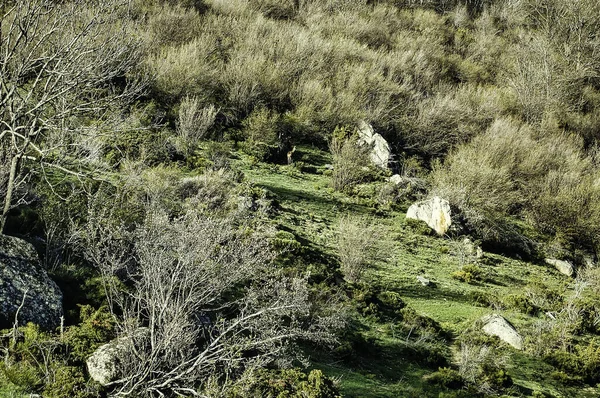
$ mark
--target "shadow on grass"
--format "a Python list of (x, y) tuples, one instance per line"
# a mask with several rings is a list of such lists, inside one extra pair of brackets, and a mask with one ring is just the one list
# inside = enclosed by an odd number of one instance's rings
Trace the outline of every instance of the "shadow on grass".
[(308, 164), (316, 166), (324, 166), (324, 165), (332, 162), (331, 157), (325, 152), (315, 149), (304, 147), (299, 147), (296, 153), (296, 158)]
[(437, 287), (422, 286), (415, 283), (415, 285), (403, 286), (394, 290), (402, 296), (421, 299), (440, 300), (446, 300), (450, 302), (457, 302), (465, 304), (473, 304), (472, 300), (464, 293), (460, 291), (441, 288), (438, 284)]
[[(345, 203), (333, 197), (328, 197), (324, 195), (318, 195), (297, 189), (293, 189), (281, 186), (266, 183), (258, 183), (257, 185), (269, 190), (277, 196), (280, 201), (287, 201), (296, 202), (301, 201), (310, 203), (317, 207), (327, 207), (335, 212), (350, 212), (362, 214), (370, 214), (370, 209), (361, 205), (350, 203)], [(300, 216), (300, 213), (282, 205), (282, 210), (288, 211)]]

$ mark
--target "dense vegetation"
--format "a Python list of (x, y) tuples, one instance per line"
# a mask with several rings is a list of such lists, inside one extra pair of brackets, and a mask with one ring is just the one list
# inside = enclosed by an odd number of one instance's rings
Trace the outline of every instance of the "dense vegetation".
[[(65, 293), (65, 325), (49, 332), (29, 323), (0, 334), (0, 396), (86, 397), (109, 396), (337, 397), (597, 396), (600, 392), (600, 270), (594, 266), (600, 250), (600, 4), (595, 0), (212, 0), (93, 1), (11, 0), (0, 4), (0, 196), (3, 200), (1, 231), (35, 242), (45, 268)], [(123, 335), (135, 342), (119, 364), (120, 379), (105, 387), (91, 380), (84, 361), (101, 345)], [(435, 194), (450, 201), (457, 228), (438, 238), (423, 224), (403, 217), (409, 204)], [(526, 339), (522, 352), (482, 333), (478, 318), (493, 311), (507, 315)], [(368, 123), (389, 142), (394, 157), (389, 171), (373, 165), (355, 133), (360, 124)], [(572, 261), (579, 268), (573, 279), (560, 275), (542, 260), (547, 257)], [(415, 282), (419, 274), (433, 281), (428, 287)], [(401, 185), (387, 182), (392, 173), (402, 176)], [(474, 244), (482, 245), (485, 255), (477, 255)]]

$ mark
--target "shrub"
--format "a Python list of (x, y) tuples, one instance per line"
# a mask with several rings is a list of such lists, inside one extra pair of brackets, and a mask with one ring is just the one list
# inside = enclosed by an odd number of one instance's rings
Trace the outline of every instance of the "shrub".
[(467, 293), (467, 298), (471, 301), (477, 304), (485, 307), (489, 307), (495, 305), (498, 301), (496, 296), (492, 293), (488, 293), (483, 291), (474, 290)]
[(582, 380), (591, 385), (594, 385), (600, 382), (600, 345), (595, 338), (586, 345), (580, 345), (576, 347), (574, 352), (568, 352), (560, 350), (553, 352), (546, 356), (545, 360), (567, 375), (566, 377), (559, 377), (568, 383), (578, 379)]
[(462, 342), (458, 358), (459, 373), (465, 381), (465, 382), (474, 387), (480, 392), (486, 394), (495, 394), (512, 385), (512, 380), (504, 368), (505, 359), (490, 347), (485, 345), (476, 345)]
[(211, 104), (203, 107), (202, 103), (198, 97), (192, 97), (186, 96), (179, 106), (178, 118), (177, 125), (178, 143), (182, 151), (186, 155), (190, 155), (198, 145), (200, 140), (206, 137), (209, 130), (212, 126), (219, 111), (215, 106)]
[(163, 6), (151, 11), (147, 27), (149, 34), (148, 40), (150, 44), (159, 48), (162, 46), (176, 46), (187, 43), (195, 37), (198, 33), (202, 24), (202, 20), (197, 10), (188, 8), (186, 9), (179, 5), (172, 6), (164, 5)]
[(242, 133), (246, 142), (242, 145), (242, 149), (248, 154), (253, 156), (260, 161), (264, 161), (269, 159), (275, 154), (279, 144), (285, 144), (279, 140), (282, 129), (282, 121), (280, 115), (264, 107), (260, 107), (253, 110), (250, 114), (242, 123)]
[(398, 293), (387, 291), (383, 291), (378, 287), (362, 284), (357, 284), (352, 291), (353, 300), (359, 312), (366, 316), (373, 316), (385, 319), (398, 321), (403, 319), (402, 309), (405, 308), (405, 304)]
[(171, 102), (176, 102), (187, 95), (208, 98), (214, 97), (218, 91), (219, 75), (224, 59), (219, 56), (220, 49), (214, 37), (205, 32), (191, 41), (178, 47), (166, 47), (154, 54), (149, 56), (146, 61), (154, 77), (153, 88), (158, 97)]
[(251, 0), (250, 5), (255, 8), (269, 18), (285, 20), (286, 19), (292, 19), (296, 14), (297, 10), (292, 0)]
[(464, 266), (459, 270), (452, 274), (452, 278), (468, 283), (472, 283), (476, 281), (481, 281), (484, 277), (482, 268), (474, 264), (469, 264)]
[(458, 389), (463, 387), (464, 383), (463, 379), (459, 372), (450, 368), (443, 367), (445, 368), (439, 368), (438, 371), (431, 374), (426, 377), (426, 381), (431, 384), (450, 389)]
[(208, 170), (204, 173), (198, 176), (184, 178), (180, 182), (176, 192), (184, 203), (184, 207), (204, 212), (209, 211), (214, 213), (230, 211), (235, 208), (238, 191), (237, 180), (234, 173), (221, 169), (216, 170)]
[(203, 151), (203, 154), (210, 163), (210, 167), (212, 170), (229, 169), (230, 163), (230, 159), (233, 148), (232, 144), (229, 142), (211, 141), (207, 142)]
[(233, 390), (227, 396), (231, 398), (254, 397), (278, 397), (301, 398), (305, 397), (318, 398), (340, 398), (341, 396), (333, 381), (325, 376), (320, 370), (313, 370), (307, 374), (297, 369), (273, 370), (261, 369), (249, 374), (243, 378), (244, 381), (235, 386)]
[(347, 281), (355, 283), (361, 281), (364, 273), (372, 263), (373, 259), (378, 256), (378, 242), (381, 238), (380, 232), (376, 226), (371, 220), (361, 217), (355, 217), (345, 216), (339, 219), (337, 246), (341, 271)]
[(333, 156), (333, 164), (332, 185), (335, 190), (348, 192), (353, 187), (366, 180), (370, 174), (369, 167), (371, 163), (368, 154), (368, 148), (365, 146), (359, 146), (357, 136), (353, 136), (348, 137), (344, 129), (337, 129), (334, 133), (330, 145), (330, 150)]
[(530, 315), (534, 315), (539, 312), (540, 308), (533, 304), (529, 298), (521, 294), (512, 294), (504, 297), (503, 301), (506, 306), (510, 308), (514, 308), (526, 314)]
[(521, 234), (510, 219), (510, 215), (525, 218), (542, 233), (565, 236), (567, 241), (576, 242), (580, 245), (594, 246), (592, 237), (597, 234), (596, 223), (600, 216), (600, 209), (597, 205), (600, 192), (600, 188), (591, 182), (598, 174), (598, 170), (592, 165), (591, 160), (585, 153), (579, 138), (558, 133), (540, 135), (531, 127), (510, 119), (497, 119), (484, 134), (476, 137), (468, 144), (460, 147), (449, 155), (444, 167), (436, 166), (433, 173), (433, 189), (435, 193), (449, 200), (462, 211), (468, 225), (487, 241), (508, 242)]

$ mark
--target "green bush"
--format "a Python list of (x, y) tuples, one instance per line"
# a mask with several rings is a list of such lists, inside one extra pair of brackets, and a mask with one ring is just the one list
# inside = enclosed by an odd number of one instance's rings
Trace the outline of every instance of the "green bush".
[(483, 269), (475, 264), (469, 264), (464, 266), (459, 270), (452, 273), (452, 278), (459, 280), (463, 282), (470, 283), (483, 280), (484, 276)]
[(227, 396), (231, 398), (254, 397), (303, 398), (340, 398), (341, 396), (332, 380), (328, 378), (319, 370), (313, 370), (307, 374), (297, 369), (272, 370), (264, 369), (258, 369), (246, 377), (243, 382), (235, 386), (233, 390)]
[(435, 385), (449, 389), (459, 389), (463, 387), (464, 381), (462, 377), (459, 372), (450, 368), (439, 368), (438, 371), (431, 374), (426, 377), (426, 381), (431, 384)]
[(355, 305), (359, 312), (366, 316), (375, 316), (390, 320), (399, 320), (403, 319), (402, 310), (405, 306), (404, 302), (401, 298), (399, 294), (391, 291), (383, 291), (379, 288), (365, 284), (357, 284), (352, 291), (352, 297)]
[(487, 307), (491, 306), (497, 302), (497, 297), (493, 293), (489, 293), (482, 291), (477, 290), (473, 290), (466, 294), (467, 298), (471, 301), (482, 306)]
[(16, 344), (11, 344), (6, 352), (6, 357), (0, 363), (0, 384), (11, 386), (15, 389), (30, 393), (41, 393), (44, 397), (55, 398), (68, 396), (75, 398), (88, 398), (97, 397), (99, 393), (98, 389), (90, 382), (84, 373), (83, 368), (85, 361), (94, 350), (101, 344), (105, 343), (114, 336), (112, 315), (104, 309), (95, 310), (88, 306), (82, 306), (81, 313), (82, 321), (80, 325), (67, 327), (63, 335), (57, 336), (41, 331), (39, 327), (30, 323), (26, 326), (19, 328)]
[(358, 144), (358, 139), (356, 135), (348, 136), (347, 130), (342, 128), (335, 130), (329, 147), (333, 157), (333, 162), (332, 185), (335, 190), (340, 191), (348, 192), (359, 183), (366, 181), (371, 174), (370, 169), (371, 163), (368, 154), (368, 148)]
[(146, 27), (149, 36), (148, 39), (149, 43), (159, 48), (162, 46), (175, 46), (187, 43), (195, 37), (199, 32), (202, 22), (202, 20), (197, 10), (183, 7), (179, 5), (172, 6), (164, 5), (162, 7), (151, 10)]
[(275, 112), (271, 111), (263, 107), (261, 107), (253, 110), (250, 114), (242, 123), (242, 133), (245, 141), (242, 145), (242, 150), (260, 161), (266, 161), (276, 156), (279, 144), (284, 145), (289, 143), (280, 142), (280, 137), (283, 128), (281, 116)]
[(462, 342), (458, 356), (459, 373), (467, 384), (478, 392), (486, 394), (495, 395), (509, 387), (513, 384), (511, 377), (507, 374), (504, 363), (505, 359), (500, 355), (498, 351), (486, 345), (479, 345), (476, 341), (468, 342)]
[(514, 308), (523, 313), (530, 315), (535, 315), (541, 309), (534, 304), (533, 304), (529, 298), (521, 294), (512, 294), (504, 297), (503, 301), (505, 305), (509, 308)]
[(565, 236), (568, 241), (581, 245), (594, 246), (593, 237), (597, 235), (596, 221), (600, 215), (597, 198), (600, 193), (599, 188), (591, 182), (599, 173), (585, 152), (579, 138), (558, 133), (539, 134), (533, 129), (514, 120), (500, 119), (494, 122), (486, 133), (476, 137), (468, 144), (460, 147), (449, 155), (444, 166), (436, 166), (433, 175), (434, 192), (440, 196), (445, 197), (462, 212), (468, 225), (478, 233), (484, 240), (508, 243), (519, 231), (510, 223), (510, 216), (524, 217), (541, 233)]
[(545, 360), (560, 370), (561, 373), (557, 373), (557, 377), (566, 383), (570, 383), (577, 380), (582, 380), (591, 385), (595, 385), (600, 382), (600, 345), (597, 339), (593, 339), (586, 345), (580, 345), (576, 346), (574, 352), (558, 350), (546, 355)]

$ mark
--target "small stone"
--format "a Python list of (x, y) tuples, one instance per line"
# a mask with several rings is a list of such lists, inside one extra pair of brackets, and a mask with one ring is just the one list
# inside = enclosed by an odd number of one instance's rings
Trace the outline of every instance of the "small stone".
[(417, 280), (424, 286), (427, 286), (431, 284), (430, 280), (422, 276), (417, 276)]

